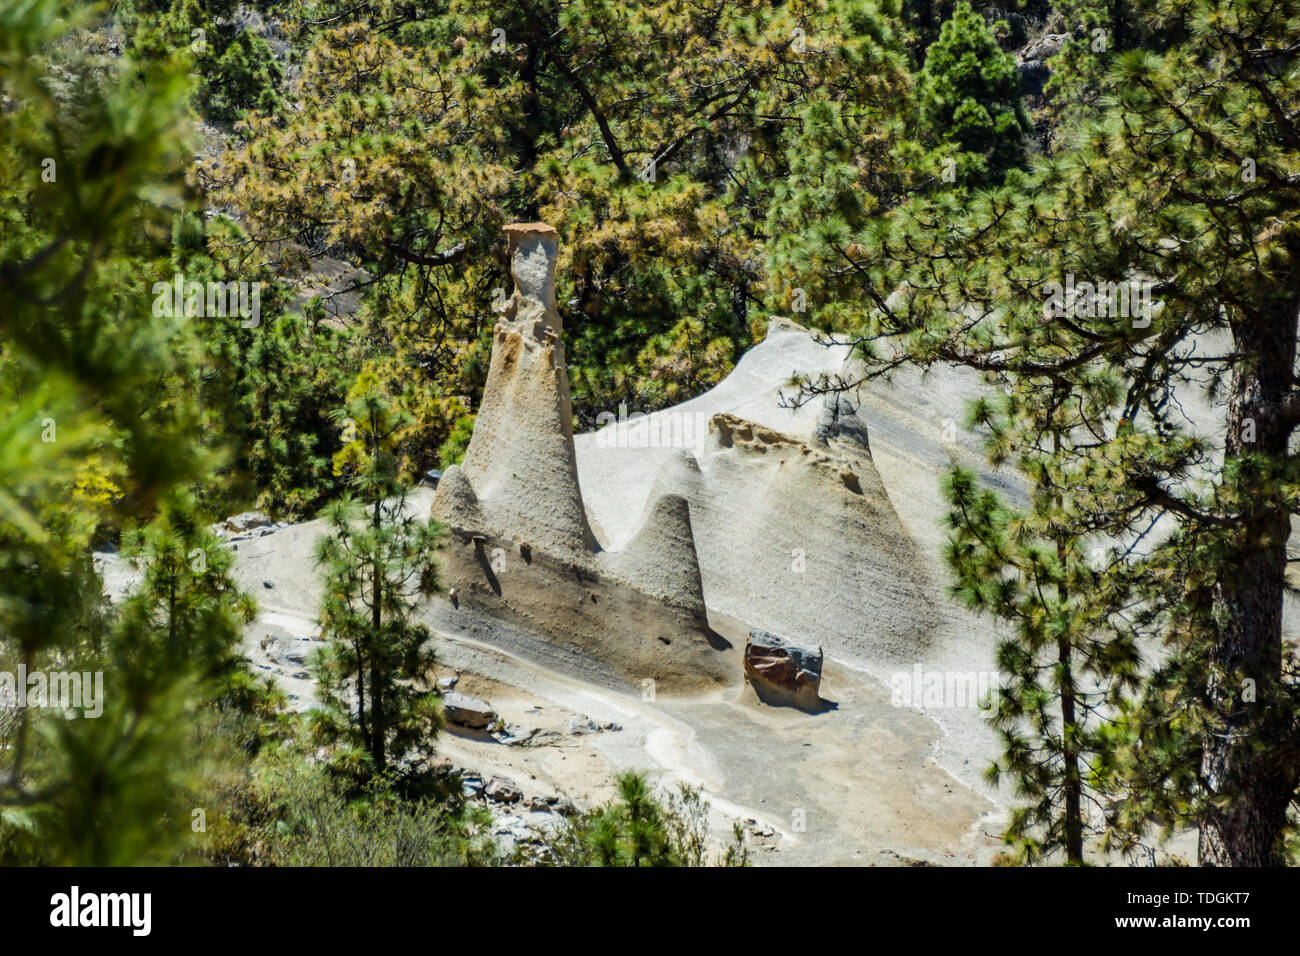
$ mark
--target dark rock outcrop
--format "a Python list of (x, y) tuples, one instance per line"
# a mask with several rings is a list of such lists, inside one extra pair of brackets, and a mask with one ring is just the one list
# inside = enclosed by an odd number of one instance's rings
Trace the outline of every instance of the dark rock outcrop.
[(753, 629), (746, 644), (744, 656), (744, 677), (764, 702), (788, 704), (805, 709), (816, 709), (820, 703), (819, 693), (823, 660), (823, 652), (820, 646), (804, 645), (760, 629)]
[(449, 723), (473, 729), (484, 729), (492, 725), (498, 717), (488, 703), (455, 691), (449, 690), (443, 693), (442, 700), (444, 716)]

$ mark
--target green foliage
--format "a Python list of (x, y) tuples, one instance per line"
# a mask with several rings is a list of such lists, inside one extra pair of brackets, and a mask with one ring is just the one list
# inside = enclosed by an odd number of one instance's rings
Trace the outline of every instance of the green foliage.
[(487, 810), (464, 803), (448, 791), (417, 797), (403, 796), (388, 777), (375, 777), (359, 793), (347, 791), (322, 765), (309, 763), (302, 752), (286, 748), (260, 760), (249, 786), (234, 809), (235, 829), (225, 836), (226, 852), (259, 865), (365, 867), (483, 866), (500, 863), (500, 851), (491, 838)]
[(268, 267), (250, 269), (239, 252), (247, 237), (225, 216), (203, 221), (189, 212), (175, 218), (171, 269), (187, 282), (260, 283), (260, 313), (256, 320), (236, 315), (211, 315), (205, 310), (190, 319), (203, 348), (195, 357), (193, 380), (202, 407), (205, 443), (219, 462), (205, 477), (201, 498), (206, 508), (221, 515), (252, 505), (282, 518), (309, 514), (344, 488), (332, 466), (333, 455), (343, 446), (333, 415), (346, 397), (346, 385), (358, 372), (356, 337), (348, 328), (326, 318), (319, 302), (313, 299), (299, 308), (290, 306), (286, 284)]
[[(1086, 541), (1054, 520), (1063, 500), (1056, 490), (1070, 481), (1050, 458), (1043, 457), (1021, 464), (1033, 487), (1031, 509), (1023, 513), (1006, 507), (994, 493), (979, 489), (974, 474), (957, 468), (949, 475), (945, 489), (951, 508), (947, 521), (953, 531), (944, 556), (955, 574), (954, 594), (969, 607), (1003, 620), (1013, 634), (999, 643), (995, 659), (1003, 681), (992, 702), (991, 724), (998, 730), (1004, 754), (987, 774), (993, 784), (1007, 780), (1022, 803), (1012, 809), (1005, 839), (1013, 847), (1015, 863), (1043, 863), (1062, 853), (1069, 864), (1083, 864), (1085, 835), (1103, 828), (1086, 823), (1105, 785), (1089, 771), (1111, 755), (1116, 742), (1108, 719), (1139, 683), (1139, 654), (1132, 635), (1109, 625), (1109, 611), (1127, 595), (1115, 588), (1099, 588)], [(1014, 427), (1014, 416), (1000, 417), (983, 401), (974, 410), (977, 424), (993, 427), (992, 447), (998, 443), (997, 431)], [(1068, 432), (1071, 422), (1059, 418), (1053, 423), (1060, 433)]]
[[(1014, 49), (1025, 43), (1031, 27), (1042, 22), (1049, 14), (1061, 5), (1054, 0), (972, 0), (971, 7), (987, 19), (997, 18), (998, 37), (1004, 49)], [(951, 17), (956, 3), (952, 0), (902, 0), (902, 19), (909, 31), (909, 47), (916, 53), (915, 60), (923, 61), (925, 52), (939, 36), (942, 24)]]
[(215, 61), (212, 75), (205, 80), (207, 115), (213, 119), (234, 121), (250, 110), (268, 114), (279, 106), (280, 100), (277, 91), (281, 70), (267, 41), (263, 37), (245, 32), (238, 32)]
[[(856, 271), (861, 304), (848, 317), (862, 356), (878, 375), (905, 361), (957, 364), (977, 370), (1012, 400), (1010, 427), (994, 429), (989, 460), (1025, 468), (1033, 491), (1050, 495), (1038, 538), (1064, 545), (1093, 538), (1108, 556), (1093, 580), (1068, 581), (1071, 598), (1103, 611), (1064, 633), (1138, 637), (1161, 648), (1160, 663), (1134, 701), (1115, 703), (1116, 728), (1082, 747), (1126, 744), (1133, 752), (1106, 754), (1095, 782), (1111, 793), (1101, 812), (1109, 845), (1135, 850), (1149, 829), (1192, 824), (1200, 828), (1202, 861), (1224, 866), (1280, 863), (1300, 776), (1277, 756), (1294, 754), (1300, 701), (1293, 653), (1281, 636), (1281, 611), (1297, 464), (1290, 445), (1300, 401), (1292, 391), (1299, 297), (1290, 279), (1298, 252), (1290, 212), (1298, 200), (1286, 171), (1297, 161), (1288, 119), (1297, 91), (1270, 51), (1291, 48), (1297, 30), (1294, 5), (1200, 3), (1190, 5), (1134, 4), (1127, 17), (1186, 24), (1186, 39), (1159, 51), (1135, 50), (1115, 56), (1101, 110), (1028, 175), (1009, 173), (1002, 190), (968, 199), (932, 194), (863, 232), (862, 244), (875, 252)], [(1181, 405), (1189, 380), (1201, 383), (1225, 416), (1215, 435), (1199, 433)], [(1071, 565), (1048, 552), (1036, 561), (1047, 571)], [(1059, 295), (1066, 281), (1078, 283), (1079, 297)]]
[[(8, 478), (0, 504), (0, 654), (6, 668), (103, 675), (103, 713), (69, 720), (57, 709), (24, 708), (6, 728), (0, 775), (0, 849), (10, 861), (89, 864), (168, 862), (186, 841), (183, 795), (207, 770), (191, 716), (204, 699), (203, 687), (230, 635), (217, 596), (210, 614), (194, 605), (176, 628), (153, 588), (162, 578), (151, 573), (129, 616), (118, 619), (101, 604), (102, 587), (88, 553), (100, 530), (147, 517), (161, 502), (181, 508), (172, 492), (199, 472), (203, 463), (195, 437), (198, 412), (184, 386), (194, 343), (183, 325), (152, 313), (147, 279), (165, 257), (172, 209), (181, 203), (181, 171), (189, 149), (183, 118), (184, 81), (176, 64), (111, 63), (86, 52), (85, 34), (68, 32), (77, 18), (55, 2), (35, 2), (0, 9), (0, 92), (13, 107), (0, 112), (0, 163), (7, 189), (0, 195), (0, 333), (4, 335), (0, 471)], [(184, 644), (198, 653), (194, 660), (154, 657), (154, 649)]]
[[(58, 712), (23, 713), (14, 733), (21, 787), (15, 807), (4, 811), (4, 820), (18, 829), (13, 835), (0, 832), (0, 852), (15, 862), (84, 865), (131, 865), (172, 862), (190, 847), (190, 807), (206, 805), (215, 780), (240, 758), (210, 731), (221, 709), (271, 720), (280, 701), (270, 689), (254, 680), (235, 649), (244, 625), (253, 615), (252, 602), (228, 579), (231, 555), (196, 519), (187, 500), (169, 500), (158, 519), (125, 535), (124, 553), (142, 578), (117, 610), (86, 602), (101, 586), (96, 576), (79, 580), (74, 591), (56, 595), (76, 613), (77, 629), (46, 654), (30, 654), (21, 660), (29, 668), (80, 672), (87, 694), (94, 674), (98, 704), (80, 719), (69, 719)], [(0, 666), (13, 673), (12, 661), (0, 658)]]
[[(523, 4), (294, 1), (274, 5), (275, 22), (235, 0), (132, 0), (114, 8), (130, 54), (119, 63), (83, 8), (36, 0), (0, 9), (0, 668), (104, 672), (104, 715), (74, 722), (48, 710), (0, 717), (0, 858), (13, 862), (479, 863), (494, 853), (455, 793), (413, 771), (441, 724), (417, 602), (434, 591), (440, 528), (407, 514), (409, 475), (464, 456), (491, 352), (494, 292), (509, 285), (499, 232), (505, 221), (547, 219), (562, 233), (559, 291), (578, 424), (622, 403), (649, 412), (716, 384), (774, 312), (850, 336), (870, 375), (942, 363), (977, 370), (1001, 396), (974, 403), (969, 424), (986, 435), (988, 461), (1020, 472), (1028, 499), (1013, 507), (959, 468), (946, 483), (956, 596), (1005, 625), (996, 660), (1007, 678), (993, 717), (1004, 751), (992, 775), (1019, 796), (1007, 835), (1018, 862), (1085, 861), (1085, 850), (1142, 852), (1149, 834), (1199, 826), (1202, 863), (1263, 865), (1285, 860), (1300, 777), (1298, 662), (1280, 632), (1292, 517), (1300, 511), (1297, 291), (1297, 3), (1232, 0), (985, 4), (882, 0), (531, 0)], [(231, 555), (204, 527), (211, 514), (248, 505), (295, 516), (329, 503), (321, 619), (330, 645), (315, 663), (325, 707), (310, 718), (330, 761), (313, 766), (236, 650), (253, 605), (231, 582)], [(617, 802), (576, 817), (547, 859), (590, 865), (701, 865), (705, 860), (706, 809), (691, 790), (662, 804), (640, 777), (623, 777)], [(1050, 13), (1072, 33), (1049, 84), (1052, 148), (1028, 170), (1013, 46)], [(154, 309), (150, 289), (180, 273), (187, 282), (261, 282), (261, 321)], [(361, 311), (340, 321), (302, 290), (334, 259), (355, 263)], [(90, 549), (118, 537), (142, 579), (116, 610), (105, 604)], [(1225, 412), (1216, 435), (1184, 416), (1183, 391), (1195, 380)], [(232, 137), (195, 163), (194, 112)], [(214, 802), (214, 834), (196, 841), (187, 813)], [(1090, 292), (1050, 305), (1047, 287), (1070, 276)], [(1160, 302), (1136, 314), (1109, 302), (1122, 293)], [(718, 861), (744, 863), (738, 839)], [(949, 159), (961, 188), (943, 188)]]
[[(1095, 115), (1096, 102), (1114, 91), (1118, 75), (1111, 71), (1118, 55), (1135, 50), (1162, 52), (1187, 39), (1187, 19), (1190, 9), (1176, 4), (1113, 2), (1109, 0), (1058, 0), (1053, 9), (1068, 31), (1069, 39), (1053, 62), (1054, 70), (1046, 88), (1055, 124), (1063, 131)], [(1067, 145), (1063, 138), (1058, 138), (1058, 147)]]
[(1003, 52), (985, 20), (965, 1), (956, 3), (951, 18), (943, 24), (938, 40), (928, 49), (920, 79), (921, 113), (931, 138), (952, 154), (948, 157), (956, 166), (957, 183), (978, 185), (1000, 182), (1006, 170), (1024, 165), (1024, 136), (1030, 127), (1019, 98), (1019, 79), (1013, 55)]
[(230, 575), (235, 557), (232, 550), (203, 525), (191, 502), (183, 497), (168, 501), (155, 519), (142, 528), (129, 529), (123, 537), (122, 557), (142, 576), (139, 583), (120, 605), (119, 622), (123, 640), (115, 643), (136, 658), (128, 666), (159, 673), (189, 673), (213, 683), (209, 694), (220, 703), (252, 705), (244, 679), (244, 662), (236, 649), (245, 625), (256, 617), (256, 606), (251, 596), (238, 590)]
[(445, 468), (462, 462), (472, 436), (474, 421), (473, 416), (463, 416), (454, 422), (448, 438), (439, 449), (439, 457), (441, 466)]
[(284, 72), (265, 36), (258, 30), (264, 25), (260, 15), (231, 0), (177, 0), (171, 3), (161, 0), (127, 0), (118, 13), (134, 52), (143, 59), (165, 59), (179, 54), (188, 57), (197, 83), (195, 106), (208, 121), (232, 123), (249, 111), (269, 112), (281, 106), (279, 87)]
[[(535, 3), (508, 9), (474, 0), (420, 9), (385, 2), (312, 6), (289, 35), (303, 53), (301, 74), (286, 92), (302, 108), (249, 118), (236, 150), (213, 165), (214, 200), (237, 207), (256, 243), (267, 248), (292, 235), (313, 254), (349, 257), (372, 273), (362, 335), (389, 391), (404, 395), (418, 422), (406, 441), (420, 468), (433, 467), (452, 432), (477, 410), (495, 290), (510, 288), (499, 232), (505, 221), (545, 219), (562, 233), (558, 278), (576, 417), (581, 426), (623, 401), (644, 412), (689, 397), (719, 381), (749, 342), (757, 314), (788, 301), (790, 275), (770, 283), (761, 266), (768, 237), (783, 235), (796, 210), (769, 222), (772, 192), (804, 154), (804, 118), (816, 102), (838, 111), (850, 143), (866, 141), (870, 159), (861, 162), (839, 150), (836, 193), (865, 205), (892, 201), (907, 171), (890, 150), (901, 134), (892, 109), (911, 89), (890, 3), (732, 0), (614, 4), (603, 2)], [(820, 200), (815, 191), (793, 197), (800, 214)]]
[(562, 866), (640, 867), (645, 866), (698, 867), (708, 865), (744, 867), (750, 859), (739, 823), (734, 825), (731, 840), (712, 861), (707, 855), (709, 806), (695, 789), (684, 785), (664, 803), (657, 799), (644, 776), (630, 771), (617, 778), (618, 798), (605, 806), (584, 812), (570, 819), (566, 827), (546, 849), (549, 861)]
[(869, 247), (859, 240), (862, 232), (940, 174), (939, 157), (928, 154), (914, 138), (918, 121), (913, 80), (887, 12), (865, 4), (845, 7), (843, 31), (850, 41), (836, 47), (843, 73), (798, 107), (796, 123), (788, 124), (770, 146), (772, 155), (761, 164), (755, 150), (751, 187), (768, 195), (758, 208), (766, 207), (766, 275), (763, 287), (765, 306), (773, 313), (791, 315), (795, 320), (824, 330), (843, 326), (847, 312), (861, 307), (858, 269)]
[(435, 659), (428, 630), (416, 617), (417, 602), (438, 590), (436, 554), (444, 530), (438, 523), (417, 519), (406, 507), (407, 482), (395, 453), (403, 431), (410, 426), (410, 415), (383, 390), (376, 375), (368, 370), (358, 379), (342, 417), (354, 439), (339, 453), (339, 465), (351, 472), (351, 494), (326, 509), (331, 532), (319, 541), (316, 558), (326, 580), (321, 612), (322, 631), (330, 643), (313, 661), (325, 708), (316, 714), (314, 728), (320, 739), (342, 745), (335, 758), (336, 770), (356, 778), (384, 772), (390, 763), (430, 744), (443, 723), (437, 697), (427, 683)]

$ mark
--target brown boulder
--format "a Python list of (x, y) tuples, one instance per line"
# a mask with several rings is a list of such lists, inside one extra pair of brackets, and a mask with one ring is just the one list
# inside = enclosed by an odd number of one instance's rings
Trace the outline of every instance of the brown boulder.
[(823, 656), (821, 646), (803, 645), (760, 629), (751, 629), (744, 655), (745, 682), (753, 686), (760, 699), (768, 703), (788, 704), (805, 709), (814, 709), (821, 703), (819, 694)]
[(497, 715), (486, 702), (452, 690), (447, 690), (442, 693), (442, 701), (444, 716), (449, 723), (473, 729), (485, 729), (496, 721)]

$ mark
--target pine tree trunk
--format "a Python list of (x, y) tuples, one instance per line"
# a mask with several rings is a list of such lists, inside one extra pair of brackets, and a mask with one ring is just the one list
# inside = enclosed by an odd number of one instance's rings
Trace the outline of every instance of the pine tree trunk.
[(1064, 841), (1068, 864), (1081, 865), (1083, 860), (1082, 787), (1078, 752), (1070, 737), (1068, 728), (1076, 722), (1075, 695), (1072, 672), (1069, 639), (1063, 636), (1058, 643), (1058, 659), (1062, 669), (1061, 696), (1064, 778), (1063, 796), (1064, 826)]
[[(1209, 698), (1223, 725), (1204, 739), (1201, 773), (1212, 798), (1220, 798), (1222, 806), (1212, 808), (1200, 825), (1198, 855), (1201, 866), (1273, 866), (1283, 864), (1282, 839), (1288, 805), (1295, 788), (1295, 770), (1272, 758), (1264, 724), (1271, 688), (1280, 679), (1282, 656), (1282, 604), (1290, 514), (1281, 502), (1247, 494), (1241, 507), (1250, 508), (1230, 560), (1223, 561), (1215, 591), (1216, 610), (1223, 613), (1208, 660), (1217, 672), (1210, 677)], [(1279, 424), (1266, 412), (1290, 391), (1296, 340), (1296, 309), (1288, 304), (1269, 322), (1245, 318), (1234, 329), (1235, 350), (1251, 364), (1234, 367), (1230, 385), (1226, 443), (1226, 458), (1257, 453), (1279, 461), (1286, 455), (1290, 428)], [(1255, 680), (1259, 695), (1254, 703), (1244, 699), (1239, 679)]]
[(372, 615), (372, 625), (375, 644), (375, 649), (371, 656), (370, 678), (371, 694), (371, 719), (372, 739), (371, 752), (377, 771), (382, 772), (386, 767), (385, 736), (386, 732), (384, 706), (380, 687), (381, 679), (378, 648), (381, 642), (380, 632), (382, 620), (381, 600), (382, 596), (382, 571), (380, 563), (376, 559), (372, 571), (373, 575), (372, 596), (373, 600)]
[[(1062, 753), (1064, 776), (1063, 800), (1064, 822), (1064, 839), (1067, 861), (1071, 865), (1083, 865), (1082, 783), (1079, 763), (1079, 754), (1069, 730), (1076, 722), (1076, 692), (1073, 673), (1073, 651), (1068, 632), (1058, 639), (1058, 662), (1060, 670), (1060, 688), (1062, 723)], [(1058, 561), (1064, 566), (1068, 559), (1068, 550), (1063, 540), (1057, 540)], [(1062, 605), (1068, 605), (1070, 592), (1063, 584), (1059, 589), (1058, 597)], [(1053, 435), (1053, 450), (1060, 451), (1060, 435)], [(1056, 503), (1060, 506), (1059, 495)]]
[(1213, 666), (1254, 680), (1260, 690), (1257, 702), (1246, 702), (1237, 681), (1212, 677), (1208, 693), (1223, 724), (1205, 740), (1201, 769), (1203, 778), (1212, 795), (1225, 797), (1225, 806), (1212, 810), (1200, 827), (1198, 855), (1202, 866), (1282, 866), (1282, 836), (1295, 776), (1270, 758), (1266, 739), (1261, 739), (1259, 710), (1267, 706), (1267, 687), (1280, 676), (1282, 577), (1285, 567), (1285, 540), (1290, 526), (1284, 514), (1281, 521), (1258, 521), (1249, 532), (1255, 545), (1245, 552), (1217, 589), (1216, 604), (1227, 614), (1210, 656)]
[[(381, 650), (383, 646), (382, 627), (383, 571), (379, 549), (382, 536), (382, 499), (377, 496), (373, 503), (371, 521), (376, 543), (376, 550), (372, 563), (371, 613), (372, 617), (372, 649), (370, 657), (371, 725), (371, 754), (376, 770), (382, 773), (386, 768), (385, 736), (386, 732), (384, 704), (381, 683)], [(377, 461), (381, 452), (377, 437), (380, 432), (380, 422), (371, 414), (372, 458)]]
[(357, 661), (356, 682), (356, 687), (358, 703), (358, 725), (363, 741), (369, 741), (364, 675), (366, 663), (360, 642), (354, 642), (354, 649)]

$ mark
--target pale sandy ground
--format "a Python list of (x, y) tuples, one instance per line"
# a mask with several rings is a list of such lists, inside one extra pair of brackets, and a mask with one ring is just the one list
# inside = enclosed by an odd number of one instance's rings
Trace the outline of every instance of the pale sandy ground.
[[(642, 770), (668, 791), (685, 782), (702, 790), (714, 809), (714, 831), (721, 839), (735, 818), (745, 824), (756, 864), (982, 865), (995, 855), (1005, 807), (979, 781), (992, 751), (992, 735), (975, 713), (924, 713), (891, 704), (888, 659), (878, 659), (876, 668), (831, 656), (821, 686), (829, 707), (817, 715), (763, 705), (739, 682), (721, 692), (692, 697), (646, 696), (576, 662), (555, 658), (551, 646), (532, 636), (487, 620), (464, 621), (437, 605), (425, 618), (434, 626), (444, 672), (461, 676), (457, 690), (487, 699), (507, 722), (546, 732), (539, 746), (506, 746), (482, 734), (451, 730), (440, 739), (437, 752), (459, 766), (511, 778), (526, 795), (562, 794), (583, 805), (610, 798), (617, 772)], [(259, 600), (261, 613), (248, 632), (246, 647), (255, 668), (280, 682), (300, 710), (313, 704), (312, 684), (302, 664), (315, 644), (319, 583), (310, 558), (315, 539), (325, 530), (319, 522), (308, 522), (237, 542), (236, 579)], [(935, 666), (987, 667), (986, 627), (965, 632), (976, 649), (958, 658), (946, 639), (929, 648), (925, 659)], [(715, 612), (710, 621), (732, 643), (730, 669), (739, 676), (747, 624)], [(575, 717), (619, 724), (620, 730), (571, 734), (568, 722)], [(899, 511), (905, 523), (933, 501), (934, 491)], [(883, 476), (898, 458), (873, 438)], [(431, 494), (423, 489), (410, 500), (413, 511), (426, 514)], [(916, 465), (900, 461), (909, 489), (919, 484)], [(937, 557), (937, 532), (923, 537), (928, 556)], [(902, 651), (893, 667), (908, 668), (917, 657)]]
[[(483, 734), (450, 729), (439, 739), (437, 754), (488, 778), (500, 774), (515, 781), (526, 796), (559, 794), (585, 805), (611, 798), (617, 772), (642, 770), (669, 792), (685, 782), (701, 789), (713, 807), (712, 828), (721, 840), (735, 819), (744, 822), (756, 864), (986, 865), (997, 851), (1002, 807), (964, 784), (934, 761), (944, 737), (938, 721), (891, 703), (889, 687), (869, 674), (833, 659), (826, 664), (822, 694), (831, 706), (818, 715), (764, 705), (743, 685), (697, 697), (647, 696), (641, 689), (573, 673), (565, 664), (551, 666), (527, 635), (506, 634), (481, 621), (473, 634), (449, 625), (438, 630), (439, 674), (459, 674), (458, 690), (488, 700), (506, 722), (541, 731), (538, 746), (506, 746)], [(314, 542), (324, 529), (319, 521), (290, 526), (260, 537), (235, 540), (238, 584), (258, 597), (260, 614), (247, 631), (245, 649), (256, 671), (277, 680), (298, 710), (315, 703), (305, 659), (318, 644), (315, 612), (321, 587), (311, 559)], [(715, 615), (710, 622), (731, 641), (735, 671), (739, 674), (745, 627), (735, 620)], [(133, 578), (118, 560), (102, 561), (111, 593), (121, 593)], [(572, 718), (619, 724), (620, 730), (571, 732)], [(983, 759), (967, 754), (963, 768), (974, 779), (983, 770)], [(410, 500), (413, 510), (426, 510), (430, 495), (422, 490)]]
[[(517, 783), (526, 796), (559, 794), (585, 805), (612, 797), (614, 775), (625, 770), (641, 770), (670, 791), (683, 781), (701, 789), (714, 807), (713, 828), (721, 839), (734, 819), (745, 820), (756, 864), (983, 864), (996, 853), (1000, 808), (961, 783), (931, 759), (942, 732), (932, 719), (890, 704), (889, 689), (877, 679), (834, 661), (827, 663), (822, 695), (835, 706), (819, 715), (761, 705), (750, 690), (737, 686), (710, 695), (678, 698), (657, 694), (649, 701), (639, 689), (586, 680), (502, 648), (508, 643), (490, 630), (470, 636), (447, 629), (437, 633), (440, 674), (459, 674), (458, 690), (488, 700), (506, 722), (544, 731), (541, 746), (506, 746), (485, 735), (451, 729), (439, 739), (437, 754), (489, 777), (502, 774)], [(303, 710), (314, 701), (297, 659), (315, 645), (314, 610), (320, 587), (310, 566), (311, 543), (322, 529), (316, 521), (238, 543), (237, 579), (259, 598), (261, 613), (248, 632), (246, 649), (255, 667), (295, 695), (294, 706)], [(743, 629), (736, 621), (714, 618), (713, 626), (732, 640), (737, 673)], [(619, 724), (621, 730), (571, 733), (570, 719)], [(411, 502), (416, 509), (428, 503), (423, 492)]]
[(928, 758), (939, 728), (925, 718), (891, 705), (888, 690), (873, 678), (831, 663), (823, 685), (835, 708), (815, 715), (760, 704), (750, 690), (740, 687), (696, 697), (643, 699), (641, 694), (606, 689), (570, 679), (481, 643), (445, 636), (439, 648), (444, 663), (455, 663), (461, 675), (460, 689), (488, 699), (508, 722), (563, 732), (574, 714), (621, 725), (622, 730), (562, 736), (557, 742), (534, 748), (507, 747), (465, 734), (444, 736), (438, 751), (459, 764), (513, 778), (525, 793), (561, 793), (581, 803), (609, 798), (615, 772), (641, 769), (670, 791), (683, 782), (702, 789), (716, 811), (714, 825), (720, 838), (732, 819), (755, 822), (746, 829), (772, 831), (772, 837), (752, 839), (757, 864), (892, 864), (922, 862), (958, 865), (988, 863), (997, 848), (998, 807), (956, 781)]
[[(488, 700), (507, 722), (542, 731), (538, 746), (507, 746), (484, 735), (450, 731), (438, 741), (438, 753), (485, 776), (510, 776), (527, 795), (563, 794), (583, 804), (610, 798), (616, 773), (640, 769), (669, 790), (681, 781), (700, 788), (714, 807), (714, 830), (721, 836), (735, 819), (745, 821), (756, 864), (986, 865), (997, 852), (1009, 795), (990, 791), (981, 776), (997, 751), (996, 738), (974, 708), (921, 711), (891, 703), (890, 676), (920, 663), (928, 670), (990, 671), (997, 632), (989, 620), (971, 617), (946, 598), (939, 476), (954, 459), (982, 470), (986, 481), (1019, 498), (1014, 479), (982, 469), (976, 438), (944, 426), (961, 418), (962, 403), (980, 387), (971, 377), (943, 371), (926, 377), (910, 372), (859, 393), (874, 464), (898, 520), (917, 548), (930, 582), (925, 632), (912, 644), (876, 639), (869, 616), (881, 594), (859, 595), (867, 620), (856, 643), (828, 656), (821, 695), (833, 705), (817, 715), (763, 705), (740, 683), (703, 696), (646, 698), (639, 689), (613, 680), (597, 663), (567, 658), (533, 635), (487, 620), (460, 617), (438, 602), (425, 615), (434, 630), (443, 672), (460, 674), (459, 690)], [(315, 644), (319, 582), (310, 557), (322, 523), (307, 522), (237, 542), (236, 577), (258, 600), (262, 612), (247, 632), (246, 649), (255, 667), (280, 683), (300, 710), (313, 704), (313, 686), (303, 663)], [(782, 387), (793, 371), (839, 368), (840, 355), (786, 333), (754, 349), (722, 386), (688, 404), (708, 414), (725, 410), (802, 437), (816, 420), (816, 409), (781, 409)], [(597, 455), (590, 434), (577, 436), (579, 472), (588, 509), (602, 535), (622, 539), (653, 485), (665, 450)], [(748, 624), (714, 610), (710, 623), (732, 643), (730, 667), (737, 676)], [(103, 561), (110, 590), (118, 593), (131, 579), (117, 561)], [(619, 724), (622, 729), (572, 733), (570, 719)], [(431, 493), (422, 489), (410, 501), (416, 513), (427, 514)], [(1183, 836), (1169, 849), (1187, 855), (1195, 849)]]

